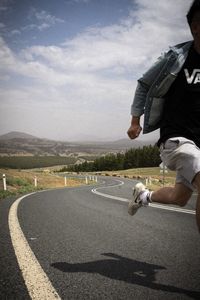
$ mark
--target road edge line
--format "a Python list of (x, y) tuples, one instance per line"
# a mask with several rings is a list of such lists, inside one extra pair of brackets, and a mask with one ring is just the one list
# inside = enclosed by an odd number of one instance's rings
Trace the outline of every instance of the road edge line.
[(17, 213), (18, 206), (22, 199), (27, 197), (36, 193), (34, 192), (23, 196), (17, 199), (12, 205), (9, 211), (8, 220), (9, 227), (11, 239), (14, 250), (20, 270), (21, 270), (27, 289), (31, 299), (41, 300), (42, 299), (61, 299), (49, 280), (48, 277), (42, 268), (33, 252), (30, 247), (23, 233), (20, 225), (18, 220)]

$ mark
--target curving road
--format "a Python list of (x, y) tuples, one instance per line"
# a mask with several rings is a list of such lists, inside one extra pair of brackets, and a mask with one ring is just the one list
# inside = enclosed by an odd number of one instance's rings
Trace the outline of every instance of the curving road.
[[(30, 299), (30, 295), (37, 294), (37, 299), (139, 299), (200, 299), (200, 237), (198, 233), (193, 212), (195, 203), (193, 198), (185, 211), (180, 210), (176, 211), (154, 206), (140, 209), (134, 217), (130, 217), (127, 213), (127, 199), (131, 198), (131, 189), (134, 180), (110, 178), (106, 177), (101, 179), (104, 183), (95, 187), (89, 186), (77, 188), (70, 188), (40, 192), (21, 199), (15, 213), (12, 204), (16, 205), (15, 199), (9, 199), (0, 201), (0, 299)], [(17, 230), (17, 220), (21, 227), (25, 240), (24, 242)], [(33, 261), (26, 250), (29, 245), (33, 256)], [(32, 273), (32, 277), (27, 277), (28, 273)], [(45, 279), (43, 284), (41, 277)]]

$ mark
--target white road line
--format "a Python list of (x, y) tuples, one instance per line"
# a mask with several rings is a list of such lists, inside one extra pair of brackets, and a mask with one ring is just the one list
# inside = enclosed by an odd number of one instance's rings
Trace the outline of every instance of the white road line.
[(177, 212), (183, 212), (181, 213), (191, 214), (195, 215), (197, 213), (193, 210), (184, 209), (176, 207), (168, 206), (157, 204), (151, 203), (150, 206), (153, 207), (162, 209), (167, 210), (169, 210)]
[[(102, 193), (96, 190), (103, 189), (104, 189), (112, 187), (116, 187), (121, 185), (125, 183), (119, 180), (120, 184), (118, 184), (110, 186), (102, 187), (90, 190), (93, 192), (93, 193), (103, 197), (112, 199), (123, 202), (129, 202), (130, 200), (131, 199), (123, 198), (111, 195), (104, 193)], [(184, 209), (176, 207), (174, 207), (167, 205), (167, 206), (159, 204), (152, 203), (151, 202), (150, 207), (155, 208), (172, 211), (178, 212), (180, 213), (193, 214), (193, 215), (197, 213), (193, 210)]]
[(12, 242), (17, 260), (30, 296), (32, 300), (33, 299), (39, 300), (44, 299), (44, 300), (48, 299), (52, 300), (57, 299), (61, 299), (52, 285), (48, 278), (46, 274), (37, 260), (28, 243), (23, 233), (18, 220), (17, 213), (17, 209), (19, 204), (21, 200), (33, 194), (35, 194), (31, 193), (20, 198), (15, 201), (12, 205), (9, 212), (9, 217), (8, 217), (10, 233)]
[(128, 199), (115, 196), (114, 196), (107, 194), (102, 193), (97, 191), (99, 189), (104, 189), (112, 187), (118, 187), (124, 184), (124, 182), (119, 180), (115, 180), (119, 182), (119, 184), (111, 185), (98, 188), (90, 190), (94, 193), (101, 196), (112, 199), (124, 202), (128, 202), (129, 201)]
[(104, 197), (120, 201), (124, 202), (128, 202), (129, 200), (128, 199), (115, 196), (114, 196), (107, 194), (102, 193), (97, 191), (97, 189), (92, 189), (92, 192), (103, 197)]

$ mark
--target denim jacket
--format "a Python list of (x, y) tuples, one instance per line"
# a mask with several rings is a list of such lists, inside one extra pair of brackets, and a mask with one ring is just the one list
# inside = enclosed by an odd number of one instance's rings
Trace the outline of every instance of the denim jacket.
[(168, 52), (159, 57), (155, 64), (139, 79), (134, 98), (133, 103), (131, 107), (131, 113), (133, 116), (140, 117), (143, 113), (144, 115), (143, 133), (148, 133), (155, 130), (159, 128), (161, 122), (164, 103), (165, 100), (164, 97), (180, 71), (187, 57), (188, 53), (193, 41), (189, 41), (175, 46), (170, 48)]

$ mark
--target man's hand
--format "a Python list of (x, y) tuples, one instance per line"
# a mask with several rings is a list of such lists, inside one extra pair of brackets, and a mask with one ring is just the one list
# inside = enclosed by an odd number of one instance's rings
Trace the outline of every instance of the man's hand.
[(134, 139), (138, 137), (139, 136), (142, 129), (142, 127), (140, 125), (140, 119), (139, 117), (135, 117), (133, 116), (132, 118), (131, 125), (127, 132), (128, 135), (130, 139)]

